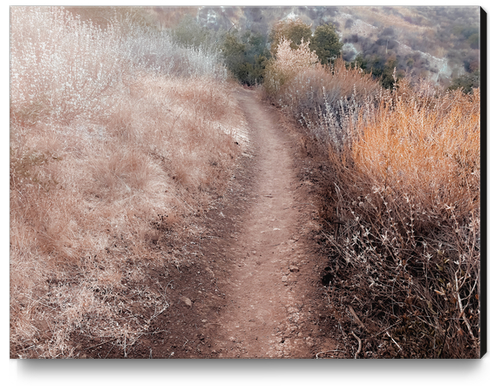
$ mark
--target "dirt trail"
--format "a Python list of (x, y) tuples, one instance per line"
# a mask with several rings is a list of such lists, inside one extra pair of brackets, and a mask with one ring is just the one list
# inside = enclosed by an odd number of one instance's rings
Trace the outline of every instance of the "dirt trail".
[(146, 285), (160, 292), (170, 306), (155, 318), (155, 309), (141, 307), (137, 310), (143, 320), (153, 320), (146, 333), (130, 344), (129, 352), (111, 341), (105, 342), (76, 339), (85, 355), (92, 358), (120, 358), (124, 356), (139, 358), (315, 358), (317, 354), (335, 352), (335, 325), (329, 322), (330, 316), (326, 314), (321, 282), (325, 260), (318, 252), (318, 206), (314, 202), (316, 182), (310, 157), (306, 157), (295, 132), (287, 130), (276, 110), (260, 101), (254, 91), (242, 89), (236, 93), (248, 123), (250, 143), (244, 149), (226, 195), (216, 197), (205, 214), (188, 219), (193, 231), (188, 238), (170, 239), (166, 245), (179, 259), (165, 263), (162, 267), (149, 265), (144, 276)]
[[(235, 207), (241, 211), (239, 225), (235, 224), (236, 232), (231, 232), (231, 241), (222, 240), (222, 253), (226, 254), (225, 261), (232, 266), (221, 271), (220, 290), (226, 300), (218, 313), (217, 319), (208, 330), (212, 351), (215, 356), (223, 358), (311, 358), (314, 350), (313, 345), (317, 346), (319, 332), (315, 322), (317, 318), (308, 297), (313, 290), (311, 263), (301, 233), (301, 216), (309, 202), (298, 203), (297, 189), (299, 185), (293, 166), (292, 139), (278, 125), (272, 109), (261, 104), (252, 91), (242, 90), (237, 95), (248, 122), (252, 139), (253, 159), (248, 166), (249, 171), (237, 176), (236, 189), (243, 189), (242, 193), (235, 192)], [(319, 349), (331, 346), (331, 342), (325, 340)], [(219, 271), (217, 264), (213, 269)]]

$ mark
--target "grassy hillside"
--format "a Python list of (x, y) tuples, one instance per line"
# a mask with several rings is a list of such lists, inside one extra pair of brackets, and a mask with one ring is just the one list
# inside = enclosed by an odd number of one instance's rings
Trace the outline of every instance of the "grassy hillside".
[[(180, 47), (165, 33), (149, 28), (137, 18), (123, 16), (95, 25), (89, 19), (81, 20), (61, 8), (13, 7), (11, 12), (10, 251), (10, 316), (11, 358), (65, 358), (78, 356), (77, 343), (84, 339), (96, 341), (111, 337), (113, 343), (126, 349), (151, 326), (155, 318), (169, 306), (163, 292), (143, 283), (145, 269), (180, 263), (186, 256), (173, 253), (170, 241), (196, 231), (192, 219), (204, 212), (215, 195), (223, 194), (240, 151), (247, 147), (243, 117), (226, 79), (226, 72), (214, 52)], [(148, 309), (154, 310), (153, 318), (143, 318)]]

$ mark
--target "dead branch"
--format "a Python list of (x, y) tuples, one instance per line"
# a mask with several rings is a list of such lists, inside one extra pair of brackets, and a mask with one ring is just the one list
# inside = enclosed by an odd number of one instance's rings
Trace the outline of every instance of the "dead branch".
[(464, 321), (466, 325), (473, 342), (476, 340), (472, 332), (471, 328), (467, 319), (464, 313), (464, 310), (462, 306), (462, 303), (459, 292), (459, 287), (458, 282), (457, 273), (455, 273), (455, 281), (456, 291), (458, 302), (459, 307), (460, 311), (460, 314)]
[(359, 347), (356, 353), (355, 354), (354, 359), (357, 359), (357, 355), (359, 355), (361, 351), (362, 346), (362, 342), (360, 338), (353, 332), (350, 333), (357, 339), (357, 340), (359, 344)]
[(387, 330), (386, 332), (387, 336), (392, 340), (399, 349), (401, 351), (403, 351), (399, 344), (394, 340), (388, 332)]
[(368, 332), (369, 332), (365, 325), (362, 322), (358, 317), (353, 309), (349, 304), (348, 307), (348, 308), (350, 312), (354, 318), (354, 319), (359, 326), (360, 326)]

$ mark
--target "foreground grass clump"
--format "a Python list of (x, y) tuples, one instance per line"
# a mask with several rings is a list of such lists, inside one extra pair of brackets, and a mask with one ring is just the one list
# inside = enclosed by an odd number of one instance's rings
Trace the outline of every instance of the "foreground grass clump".
[(225, 79), (225, 72), (214, 52), (180, 48), (163, 33), (146, 30), (130, 21), (109, 23), (104, 29), (82, 22), (61, 8), (14, 7), (11, 11), (11, 43), (10, 244), (10, 293), (11, 357), (36, 358), (75, 357), (79, 355), (77, 342), (109, 340), (116, 346), (124, 347), (124, 354), (130, 355), (131, 347), (169, 306), (164, 291), (148, 284), (145, 277), (146, 267), (176, 264), (189, 257), (177, 255), (168, 244), (170, 238), (182, 239), (196, 231), (193, 217), (206, 210), (214, 195), (224, 193), (241, 147), (234, 142), (246, 143), (242, 114)]
[[(479, 357), (480, 337), (480, 95), (476, 88), (471, 96), (458, 91), (442, 93), (427, 85), (410, 86), (407, 80), (399, 83), (393, 91), (383, 90), (371, 80), (355, 69), (346, 69), (339, 61), (334, 68), (303, 62), (277, 82), (277, 71), (269, 73), (270, 88), (265, 90), (268, 97), (293, 119), (304, 133), (307, 152), (320, 163), (323, 177), (318, 190), (323, 198), (324, 250), (329, 259), (323, 277), (327, 305), (339, 326), (347, 354), (358, 357), (454, 358)], [(304, 52), (289, 49), (288, 55), (306, 57)], [(274, 68), (281, 69), (280, 45)]]

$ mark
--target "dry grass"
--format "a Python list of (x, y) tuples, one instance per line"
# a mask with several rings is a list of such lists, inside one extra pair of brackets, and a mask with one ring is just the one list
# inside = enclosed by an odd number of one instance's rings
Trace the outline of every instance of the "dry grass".
[(372, 114), (358, 124), (357, 129), (360, 134), (352, 148), (353, 161), (361, 172), (379, 186), (393, 186), (400, 193), (407, 194), (421, 202), (427, 201), (426, 207), (442, 207), (457, 204), (459, 213), (464, 216), (478, 207), (478, 201), (473, 201), (479, 194), (480, 114), (479, 110), (480, 102), (478, 89), (474, 96), (466, 97), (460, 92), (443, 95), (438, 98), (417, 98), (411, 90), (406, 87), (399, 89), (392, 99), (382, 101), (382, 105)]
[(300, 45), (295, 49), (291, 48), (292, 40), (281, 38), (275, 53), (275, 59), (269, 62), (265, 69), (264, 84), (264, 88), (269, 98), (278, 99), (281, 90), (295, 75), (307, 69), (317, 67), (319, 60), (316, 54), (309, 49), (309, 42), (302, 41)]
[[(477, 88), (472, 96), (458, 92), (443, 93), (426, 83), (409, 85), (407, 80), (398, 84), (393, 91), (382, 90), (370, 79), (355, 69), (346, 70), (342, 62), (338, 62), (334, 68), (314, 66), (297, 66), (295, 73), (266, 96), (297, 122), (303, 133), (307, 154), (320, 160), (323, 179), (319, 188), (324, 201), (322, 216), (324, 220), (324, 250), (328, 258), (323, 279), (327, 306), (339, 328), (348, 355), (366, 358), (394, 357), (427, 358), (474, 358), (479, 356), (480, 288), (480, 94)], [(359, 353), (358, 337), (363, 344)]]
[[(398, 15), (385, 13), (381, 7), (372, 7), (363, 6), (359, 7), (347, 7), (345, 11), (355, 16), (362, 15), (363, 20), (370, 24), (381, 25), (395, 26), (411, 32), (423, 33), (432, 32), (433, 28), (427, 26), (427, 19), (425, 25), (421, 26), (408, 22)], [(404, 15), (402, 16), (417, 18), (420, 14), (409, 7), (405, 7), (393, 6), (392, 8), (398, 13)]]
[(329, 271), (333, 280), (326, 293), (337, 298), (337, 307), (347, 304), (355, 308), (372, 330), (357, 331), (365, 341), (365, 357), (462, 358), (479, 356), (480, 214), (480, 145), (479, 92), (470, 97), (459, 92), (424, 98), (403, 85), (391, 97), (382, 100), (378, 109), (373, 109), (358, 122), (351, 147), (345, 147), (342, 153), (331, 150), (328, 158), (334, 173), (329, 179), (335, 190), (326, 194), (327, 202), (336, 209), (329, 219), (330, 224), (337, 221), (338, 227), (325, 235), (331, 248)]
[[(102, 341), (109, 340), (126, 351), (149, 327), (153, 320), (168, 307), (164, 290), (147, 287), (143, 273), (148, 265), (178, 262), (179, 256), (169, 254), (166, 244), (170, 233), (183, 237), (194, 215), (204, 211), (214, 194), (222, 194), (227, 185), (240, 149), (234, 142), (246, 145), (242, 114), (232, 94), (232, 89), (220, 76), (221, 66), (215, 61), (216, 70), (210, 67), (214, 59), (197, 52), (186, 53), (181, 48), (163, 45), (161, 56), (171, 60), (174, 47), (176, 59), (186, 55), (188, 61), (205, 61), (191, 65), (192, 71), (179, 78), (169, 70), (160, 71), (137, 56), (128, 62), (126, 48), (135, 44), (131, 36), (125, 38), (115, 26), (104, 30), (82, 23), (58, 8), (12, 8), (10, 218), (10, 292), (11, 356), (27, 358), (78, 357), (76, 341), (82, 337)], [(136, 42), (142, 42), (145, 35), (138, 30)], [(151, 35), (145, 39), (151, 47)], [(154, 315), (143, 320), (142, 314)]]

